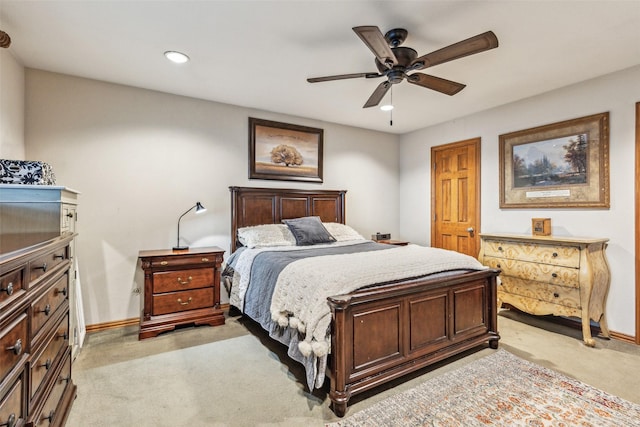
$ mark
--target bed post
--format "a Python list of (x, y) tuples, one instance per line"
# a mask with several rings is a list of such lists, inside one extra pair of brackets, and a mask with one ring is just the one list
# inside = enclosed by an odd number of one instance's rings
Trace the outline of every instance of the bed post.
[(351, 394), (346, 389), (347, 377), (347, 365), (346, 345), (348, 341), (345, 335), (347, 326), (345, 308), (349, 306), (350, 296), (338, 296), (336, 297), (330, 297), (328, 301), (331, 311), (333, 328), (331, 332), (331, 338), (332, 342), (330, 364), (330, 380), (331, 384), (329, 396), (332, 402), (334, 412), (338, 417), (342, 417), (346, 414), (347, 406)]

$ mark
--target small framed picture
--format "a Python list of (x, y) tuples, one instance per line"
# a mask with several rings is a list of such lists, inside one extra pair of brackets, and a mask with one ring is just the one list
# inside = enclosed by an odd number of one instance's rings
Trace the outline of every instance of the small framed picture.
[(532, 235), (547, 236), (551, 235), (551, 218), (532, 218)]

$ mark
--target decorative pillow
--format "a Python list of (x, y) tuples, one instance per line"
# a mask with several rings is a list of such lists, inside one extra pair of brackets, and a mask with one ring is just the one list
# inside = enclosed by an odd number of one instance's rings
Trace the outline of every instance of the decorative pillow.
[(4, 159), (0, 159), (0, 184), (20, 184), (43, 185), (55, 185), (56, 181), (55, 175), (51, 166), (47, 163), (39, 161), (25, 161)]
[(283, 220), (295, 238), (297, 246), (303, 246), (336, 242), (336, 240), (327, 230), (324, 226), (319, 217), (316, 216), (312, 217), (305, 217), (293, 219)]
[(358, 240), (367, 240), (355, 230), (349, 226), (339, 223), (331, 222), (329, 223), (323, 223), (328, 232), (339, 242), (343, 241)]
[(286, 225), (280, 224), (266, 224), (256, 226), (244, 227), (238, 229), (238, 239), (241, 244), (248, 248), (254, 248), (280, 246), (296, 246), (296, 240)]

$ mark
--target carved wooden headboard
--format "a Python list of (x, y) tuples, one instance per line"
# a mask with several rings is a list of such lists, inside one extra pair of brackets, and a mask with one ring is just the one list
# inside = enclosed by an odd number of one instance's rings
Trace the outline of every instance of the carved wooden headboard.
[(334, 222), (345, 223), (345, 198), (346, 190), (311, 190), (268, 188), (236, 187), (229, 187), (231, 194), (231, 202), (232, 224), (231, 252), (235, 251), (238, 245), (237, 238), (237, 230), (242, 227), (266, 224), (280, 224), (282, 220), (307, 216), (319, 216), (323, 222)]

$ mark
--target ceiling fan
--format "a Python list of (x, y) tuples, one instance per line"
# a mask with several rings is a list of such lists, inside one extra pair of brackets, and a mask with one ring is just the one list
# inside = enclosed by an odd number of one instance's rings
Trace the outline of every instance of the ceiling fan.
[(375, 55), (375, 62), (378, 72), (345, 74), (321, 77), (307, 78), (308, 82), (312, 83), (355, 78), (370, 78), (387, 77), (387, 80), (379, 84), (362, 108), (366, 108), (378, 105), (392, 85), (399, 83), (406, 79), (409, 83), (450, 95), (454, 95), (463, 89), (466, 85), (441, 78), (417, 72), (408, 74), (413, 71), (419, 70), (498, 47), (498, 39), (491, 30), (419, 57), (414, 49), (400, 46), (405, 40), (408, 34), (407, 30), (400, 28), (390, 30), (383, 36), (378, 26), (359, 26), (352, 29)]

